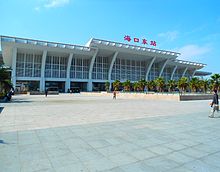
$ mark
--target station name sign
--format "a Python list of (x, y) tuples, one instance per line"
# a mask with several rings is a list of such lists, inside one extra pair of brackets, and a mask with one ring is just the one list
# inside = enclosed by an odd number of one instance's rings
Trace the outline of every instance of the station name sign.
[(151, 41), (153, 40), (148, 41), (147, 39), (143, 38), (141, 39), (136, 37), (132, 38), (130, 37), (132, 36), (126, 35), (124, 37), (124, 41), (131, 42), (131, 41), (135, 43), (139, 43), (145, 45), (150, 45), (156, 47), (157, 45), (156, 41)]

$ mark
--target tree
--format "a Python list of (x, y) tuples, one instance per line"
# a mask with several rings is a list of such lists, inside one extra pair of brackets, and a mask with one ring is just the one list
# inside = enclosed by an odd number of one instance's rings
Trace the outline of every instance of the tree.
[(144, 89), (146, 85), (146, 81), (143, 79), (139, 81), (138, 82), (139, 91), (144, 91)]
[(211, 76), (211, 80), (212, 88), (215, 89), (219, 90), (220, 88), (220, 74), (214, 74)]
[(105, 84), (105, 90), (108, 91), (109, 91), (110, 86), (110, 82), (108, 81), (106, 81)]
[(189, 82), (189, 85), (192, 92), (197, 92), (197, 91), (199, 87), (199, 79), (197, 77), (193, 77)]
[(165, 82), (164, 78), (160, 77), (159, 77), (155, 79), (156, 85), (159, 92), (162, 92), (164, 88), (165, 84)]
[(177, 85), (175, 80), (169, 80), (167, 85), (168, 85), (169, 92), (175, 91), (173, 90), (175, 89)]
[(206, 80), (200, 80), (199, 83), (199, 87), (204, 91), (202, 92), (207, 93), (207, 91), (209, 87), (209, 83), (210, 83), (208, 79), (204, 79)]
[(0, 93), (4, 94), (9, 91), (12, 87), (11, 81), (10, 79), (10, 75), (7, 69), (2, 67), (0, 69)]
[(130, 91), (131, 87), (131, 83), (130, 80), (127, 80), (123, 83), (122, 84), (123, 86), (125, 91)]
[(185, 77), (183, 77), (178, 80), (178, 84), (177, 84), (179, 89), (182, 91), (180, 92), (184, 91), (182, 92), (186, 91), (186, 90), (188, 86), (188, 79)]
[(113, 88), (115, 91), (119, 91), (119, 90), (121, 83), (119, 80), (115, 80), (113, 83)]
[(138, 82), (134, 82), (133, 85), (134, 91), (139, 91), (139, 86)]
[(149, 81), (147, 82), (148, 90), (155, 91), (156, 89), (156, 84), (154, 80)]

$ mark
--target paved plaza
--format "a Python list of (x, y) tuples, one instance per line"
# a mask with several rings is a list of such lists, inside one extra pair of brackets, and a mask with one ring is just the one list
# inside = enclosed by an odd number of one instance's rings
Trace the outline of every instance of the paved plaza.
[(210, 108), (207, 104), (211, 101), (193, 101), (181, 102), (169, 101), (119, 98), (113, 101), (111, 96), (92, 96), (84, 94), (62, 94), (60, 95), (49, 95), (47, 98), (42, 95), (35, 96), (25, 95), (14, 96), (12, 102), (8, 103), (1, 103), (0, 118), (0, 172), (113, 172), (163, 172), (167, 171), (176, 172), (220, 172), (220, 118), (207, 118)]

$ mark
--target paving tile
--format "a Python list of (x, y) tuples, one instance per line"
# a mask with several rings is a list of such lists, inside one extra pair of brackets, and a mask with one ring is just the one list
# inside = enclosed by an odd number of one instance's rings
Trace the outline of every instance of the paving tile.
[(79, 163), (74, 163), (70, 165), (66, 165), (61, 167), (56, 168), (55, 171), (58, 172), (73, 172), (71, 171), (75, 172), (73, 171), (80, 172), (90, 172), (86, 166), (81, 163), (77, 162)]
[(190, 147), (191, 148), (187, 148), (180, 151), (179, 152), (188, 156), (195, 158), (198, 158), (196, 159), (201, 158), (207, 156), (209, 153), (206, 152), (201, 150), (198, 150), (194, 148)]
[(83, 164), (87, 166), (86, 167), (90, 170), (89, 171), (93, 172), (94, 170), (94, 172), (99, 171), (109, 170), (114, 168), (118, 166), (116, 163), (109, 161), (109, 159), (105, 158), (101, 158), (103, 159), (92, 159), (88, 161), (84, 161)]
[(103, 155), (94, 149), (90, 150), (86, 151), (88, 150), (86, 150), (82, 152), (76, 152), (75, 155), (83, 162), (94, 160), (96, 160), (104, 158), (104, 155)]
[(137, 159), (140, 160), (148, 159), (154, 157), (158, 156), (158, 154), (157, 154), (145, 149), (140, 149), (138, 150), (132, 151), (130, 154)]
[(52, 169), (52, 167), (49, 160), (47, 159), (37, 159), (37, 160), (26, 162), (28, 161), (21, 163), (21, 172), (32, 172), (42, 170), (47, 170)]
[(66, 154), (71, 153), (70, 149), (63, 147), (65, 148), (60, 147), (62, 148), (58, 147), (59, 148), (54, 147), (56, 148), (49, 148), (45, 150), (48, 156), (51, 157), (61, 156)]
[(219, 172), (220, 170), (220, 168), (216, 167), (212, 165), (209, 165), (205, 163), (204, 162), (199, 160), (197, 160), (184, 164), (183, 168), (184, 167), (193, 171), (197, 171), (202, 172), (204, 171), (207, 172), (205, 171), (210, 172)]
[(139, 161), (138, 160), (130, 155), (131, 154), (126, 153), (122, 153), (124, 152), (117, 154), (109, 156), (108, 158), (111, 162), (115, 163), (119, 166), (135, 162)]
[(174, 168), (180, 166), (178, 165), (181, 165), (176, 162), (172, 160), (168, 159), (164, 157), (155, 157), (157, 158), (148, 159), (143, 161), (143, 163), (147, 166), (148, 166), (152, 167), (158, 171), (168, 171)]
[(111, 144), (107, 142), (108, 141), (101, 139), (97, 139), (99, 140), (91, 140), (87, 142), (89, 145), (90, 145), (94, 148), (100, 148), (110, 146)]
[(43, 151), (34, 151), (34, 150), (31, 152), (22, 152), (19, 154), (20, 160), (21, 163), (35, 161), (39, 159), (46, 159), (47, 157), (46, 153)]
[(173, 152), (173, 153), (166, 155), (166, 158), (174, 161), (180, 164), (183, 164), (194, 160), (195, 159), (191, 157), (179, 152)]
[(49, 158), (50, 161), (54, 169), (55, 167), (55, 169), (63, 166), (69, 165), (80, 162), (80, 160), (72, 153), (67, 153), (67, 154), (59, 156), (54, 156)]
[(152, 172), (156, 172), (156, 168), (148, 166), (147, 166), (142, 162), (135, 162), (137, 163), (132, 163), (122, 166), (119, 167), (126, 172), (145, 172), (149, 171)]
[(109, 170), (104, 170), (100, 172), (125, 172), (125, 171), (118, 167), (114, 168), (113, 168)]
[(157, 154), (160, 155), (165, 155), (170, 153), (174, 151), (173, 150), (161, 145), (157, 146), (155, 146), (150, 148), (150, 152), (151, 150), (152, 152)]
[(95, 149), (98, 150), (96, 151), (107, 157), (111, 155), (118, 154), (118, 153), (122, 153), (123, 151), (117, 146), (107, 146), (107, 147)]
[(1, 114), (0, 125), (0, 171), (42, 172), (79, 171), (91, 172), (95, 171), (104, 172), (115, 172), (144, 171), (157, 172), (170, 171), (174, 172), (211, 171), (219, 171), (220, 147), (220, 125), (217, 119), (211, 120), (206, 117), (207, 101), (174, 102), (160, 101), (121, 99), (114, 101), (108, 97), (100, 96), (75, 95), (61, 94), (58, 96), (49, 96), (46, 100), (44, 96), (14, 96), (21, 100), (25, 100), (23, 104), (15, 103), (5, 104), (4, 110)]

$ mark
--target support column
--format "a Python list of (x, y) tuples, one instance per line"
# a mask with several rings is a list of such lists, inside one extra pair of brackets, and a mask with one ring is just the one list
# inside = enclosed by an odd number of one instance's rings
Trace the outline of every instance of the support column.
[(41, 92), (45, 91), (45, 67), (47, 54), (47, 50), (44, 50), (43, 52), (41, 66), (41, 71), (40, 86), (40, 90)]
[(111, 90), (111, 86), (112, 84), (111, 79), (111, 75), (113, 66), (118, 54), (118, 52), (115, 52), (112, 58), (109, 69), (108, 76), (108, 80), (110, 83), (109, 92)]
[(147, 68), (145, 80), (148, 81), (148, 76), (152, 67), (153, 64), (156, 58), (156, 57), (157, 56), (153, 57), (149, 64), (148, 63)]
[(178, 65), (176, 65), (173, 70), (172, 74), (171, 75), (171, 80), (173, 80), (174, 74), (176, 72), (177, 66)]
[(183, 72), (182, 77), (184, 77), (186, 72), (188, 69), (188, 68), (187, 66)]
[(13, 87), (14, 88), (16, 88), (16, 66), (17, 52), (17, 47), (13, 47), (12, 52), (12, 68), (11, 79)]
[(69, 91), (67, 90), (70, 89), (70, 70), (73, 56), (73, 53), (70, 53), (69, 55), (67, 67), (66, 75), (65, 88), (65, 92)]
[(161, 77), (165, 67), (169, 60), (170, 59), (167, 59), (162, 66), (159, 74), (159, 77)]
[(98, 50), (97, 48), (91, 60), (89, 68), (89, 79), (87, 85), (87, 91), (92, 91), (92, 73), (94, 64), (98, 51)]
[(193, 78), (197, 70), (195, 69), (192, 74), (192, 78)]

